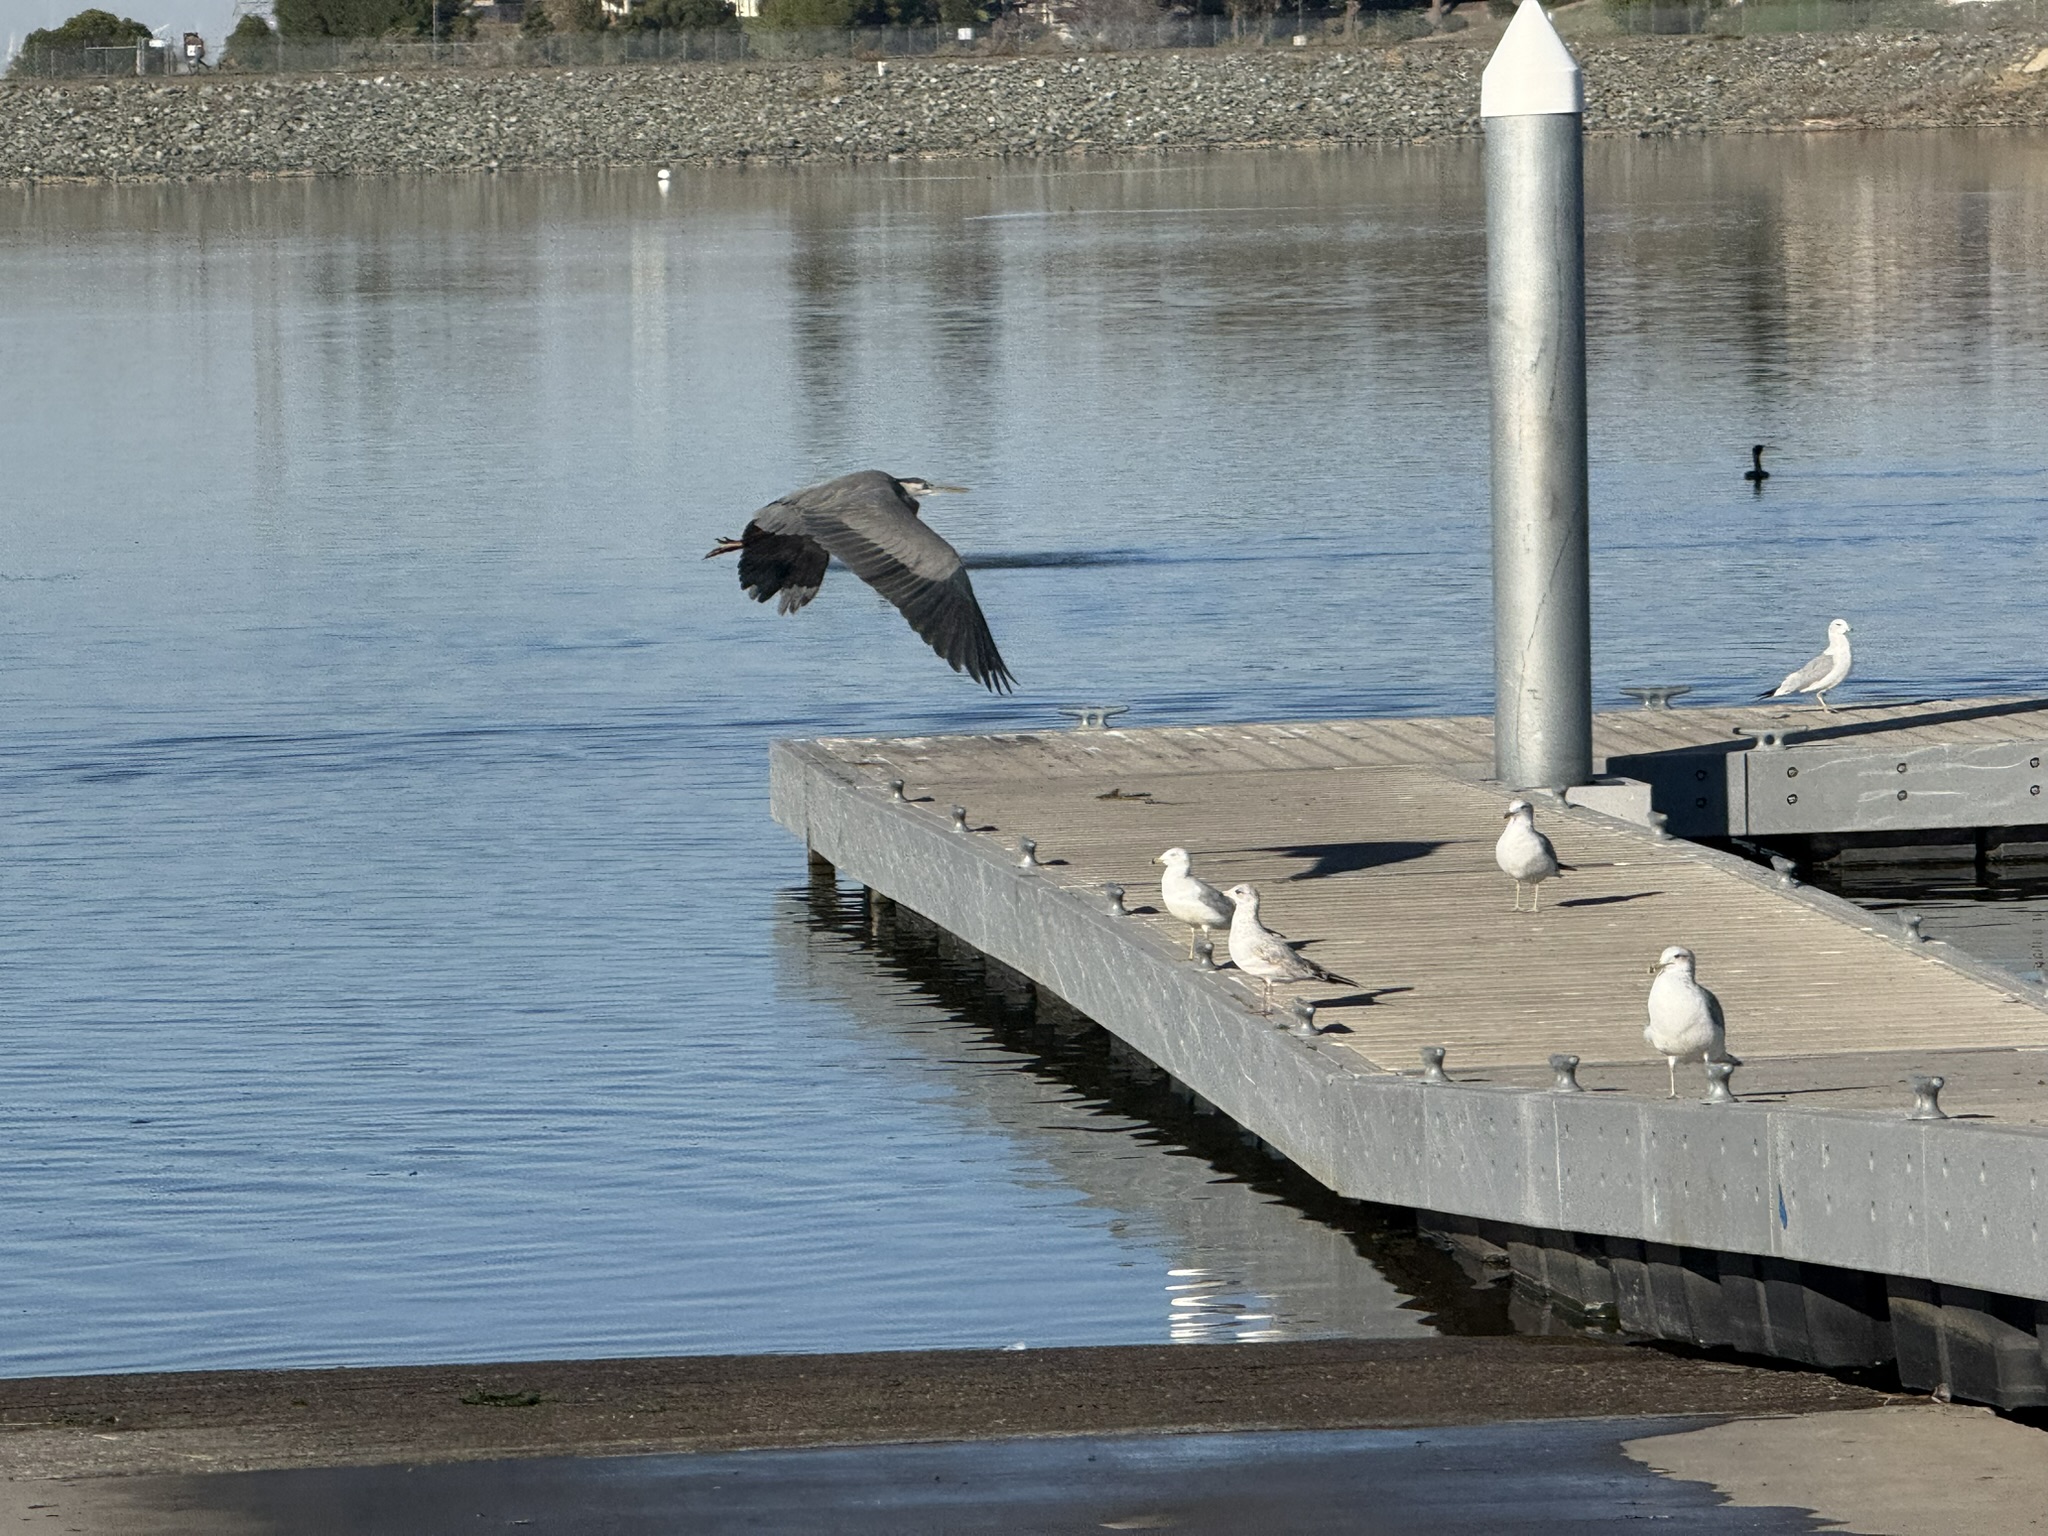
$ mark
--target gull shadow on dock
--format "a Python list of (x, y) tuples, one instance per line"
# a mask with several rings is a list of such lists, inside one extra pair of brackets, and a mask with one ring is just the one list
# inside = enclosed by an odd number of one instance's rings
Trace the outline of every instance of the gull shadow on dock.
[(1273, 854), (1312, 861), (1310, 868), (1285, 877), (1290, 882), (1324, 878), (1335, 875), (1358, 872), (1423, 859), (1447, 844), (1439, 840), (1399, 840), (1269, 846), (1241, 851)]

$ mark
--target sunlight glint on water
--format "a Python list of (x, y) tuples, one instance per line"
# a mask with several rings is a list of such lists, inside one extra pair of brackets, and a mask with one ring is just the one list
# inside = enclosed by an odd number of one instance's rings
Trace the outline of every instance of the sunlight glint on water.
[[(1046, 725), (1074, 697), (1129, 700), (1140, 722), (1488, 707), (1482, 225), (1472, 148), (1033, 166), (686, 174), (665, 200), (643, 175), (11, 191), (0, 239), (0, 731), (0, 1082), (0, 1371), (1394, 1333), (1461, 1323), (1425, 1259), (1241, 1165), (1099, 1063), (973, 1010), (974, 991), (873, 946), (802, 894), (803, 858), (765, 814), (765, 745), (774, 735)], [(1702, 701), (1739, 699), (1810, 653), (1837, 611), (1864, 641), (1848, 697), (2038, 687), (2048, 455), (2048, 157), (2040, 140), (1918, 135), (1590, 146), (1597, 685), (1688, 680)], [(796, 621), (755, 609), (701, 552), (774, 493), (865, 464), (974, 486), (942, 508), (1024, 691), (993, 701), (948, 672), (844, 574)], [(1752, 440), (1782, 445), (1761, 499), (1738, 478)]]

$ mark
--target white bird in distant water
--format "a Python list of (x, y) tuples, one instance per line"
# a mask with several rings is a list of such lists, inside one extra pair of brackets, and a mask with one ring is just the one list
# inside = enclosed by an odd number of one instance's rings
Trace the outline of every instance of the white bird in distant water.
[(1784, 678), (1776, 688), (1760, 695), (1760, 699), (1776, 698), (1799, 692), (1812, 693), (1824, 712), (1832, 712), (1825, 695), (1846, 680), (1852, 668), (1853, 660), (1849, 638), (1852, 629), (1846, 620), (1837, 617), (1829, 625), (1826, 647), (1823, 652)]
[(1520, 912), (1520, 898), (1524, 885), (1530, 887), (1532, 900), (1531, 914), (1540, 908), (1540, 883), (1572, 868), (1560, 862), (1550, 839), (1535, 828), (1533, 806), (1518, 798), (1510, 803), (1505, 813), (1506, 826), (1496, 844), (1496, 861), (1501, 870), (1516, 882), (1515, 910)]
[(1318, 980), (1358, 985), (1350, 979), (1330, 972), (1293, 949), (1287, 942), (1263, 926), (1258, 916), (1260, 898), (1254, 886), (1238, 883), (1226, 893), (1235, 906), (1229, 929), (1229, 955), (1239, 971), (1259, 979), (1265, 988), (1263, 1012), (1271, 1013), (1273, 983)]
[(1185, 848), (1175, 847), (1162, 852), (1153, 862), (1166, 866), (1160, 883), (1162, 900), (1168, 914), (1190, 926), (1189, 958), (1194, 959), (1197, 934), (1205, 940), (1212, 930), (1230, 927), (1235, 911), (1233, 903), (1221, 891), (1192, 874), (1192, 857)]
[(1677, 1098), (1675, 1070), (1678, 1059), (1740, 1063), (1726, 1052), (1724, 1012), (1716, 996), (1695, 979), (1695, 954), (1680, 945), (1666, 948), (1650, 969), (1655, 978), (1648, 994), (1648, 1022), (1643, 1035), (1652, 1049), (1666, 1056), (1670, 1079), (1670, 1097)]

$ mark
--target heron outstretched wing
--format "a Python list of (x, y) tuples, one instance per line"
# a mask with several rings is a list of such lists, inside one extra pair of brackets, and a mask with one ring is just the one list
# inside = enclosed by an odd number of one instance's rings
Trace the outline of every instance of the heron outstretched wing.
[(1014, 685), (997, 648), (958, 551), (919, 519), (916, 506), (893, 478), (878, 471), (864, 471), (796, 493), (769, 507), (748, 530), (787, 539), (800, 519), (801, 536), (839, 560), (901, 611), (911, 626), (949, 665), (999, 693)]
[[(821, 586), (830, 559), (826, 549), (802, 532), (781, 532), (765, 525), (759, 516), (745, 528), (740, 551), (739, 578), (744, 591), (761, 603), (779, 596), (778, 612), (794, 613), (814, 598)], [(778, 503), (763, 511), (764, 516), (782, 505)]]

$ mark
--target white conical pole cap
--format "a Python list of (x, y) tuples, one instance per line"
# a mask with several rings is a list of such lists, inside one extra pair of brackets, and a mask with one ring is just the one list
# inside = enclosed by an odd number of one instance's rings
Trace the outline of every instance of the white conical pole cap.
[(1482, 76), (1481, 118), (1529, 115), (1583, 114), (1584, 104), (1582, 72), (1537, 0), (1522, 0)]

